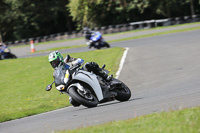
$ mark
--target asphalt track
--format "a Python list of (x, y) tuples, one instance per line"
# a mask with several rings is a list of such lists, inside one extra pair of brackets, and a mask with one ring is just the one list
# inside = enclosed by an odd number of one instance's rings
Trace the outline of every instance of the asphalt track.
[[(117, 101), (101, 104), (97, 107), (88, 109), (82, 106), (78, 107), (70, 107), (61, 109), (54, 111), (24, 118), (6, 122), (0, 124), (0, 132), (5, 133), (36, 133), (34, 132), (40, 133), (51, 132), (57, 130), (65, 130), (85, 127), (92, 125), (96, 125), (111, 121), (119, 120), (123, 120), (136, 117), (137, 116), (163, 111), (176, 110), (200, 105), (200, 62), (199, 64), (200, 56), (200, 30), (191, 31), (152, 37), (114, 43), (111, 44), (112, 47), (130, 47), (122, 70), (119, 79), (129, 86), (132, 92), (132, 96), (130, 100), (126, 102), (119, 102)], [(61, 51), (70, 53), (87, 51), (87, 48), (78, 48), (76, 49)]]

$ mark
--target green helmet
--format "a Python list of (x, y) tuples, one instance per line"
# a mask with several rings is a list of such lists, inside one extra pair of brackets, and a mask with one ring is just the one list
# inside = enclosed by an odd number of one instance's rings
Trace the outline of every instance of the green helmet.
[(59, 66), (63, 63), (63, 57), (58, 51), (54, 51), (49, 54), (49, 58), (48, 59), (52, 67), (55, 68)]

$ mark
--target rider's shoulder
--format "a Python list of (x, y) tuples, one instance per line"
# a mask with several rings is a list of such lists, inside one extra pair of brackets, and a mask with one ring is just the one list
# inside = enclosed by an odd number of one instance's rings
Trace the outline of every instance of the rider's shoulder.
[(64, 68), (62, 64), (61, 66), (56, 67), (54, 71), (55, 72), (57, 72), (63, 69)]

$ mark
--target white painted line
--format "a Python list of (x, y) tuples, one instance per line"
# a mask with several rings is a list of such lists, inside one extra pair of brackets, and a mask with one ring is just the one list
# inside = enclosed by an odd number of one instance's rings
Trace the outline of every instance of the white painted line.
[(116, 77), (114, 78), (118, 79), (121, 71), (123, 67), (123, 65), (125, 61), (129, 48), (127, 47), (126, 47), (120, 62), (118, 71), (116, 73)]

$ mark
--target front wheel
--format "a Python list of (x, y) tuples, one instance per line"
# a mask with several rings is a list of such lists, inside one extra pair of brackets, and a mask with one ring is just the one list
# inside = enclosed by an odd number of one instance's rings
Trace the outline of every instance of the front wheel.
[(122, 102), (124, 101), (128, 101), (129, 100), (131, 96), (131, 92), (129, 88), (122, 82), (116, 79), (114, 80), (117, 80), (120, 84), (121, 85), (116, 87), (118, 88), (115, 88), (115, 92), (117, 92), (117, 97), (116, 95), (115, 99)]
[(105, 46), (108, 48), (110, 48), (110, 45), (106, 42), (105, 41)]
[(4, 56), (0, 54), (0, 60), (3, 60), (4, 58)]
[(87, 108), (96, 107), (98, 103), (98, 102), (97, 98), (88, 90), (87, 92), (82, 91), (75, 87), (70, 87), (69, 92), (70, 96), (76, 101), (84, 106), (89, 107)]
[(11, 53), (10, 52), (11, 58), (16, 59), (17, 57), (17, 56)]

